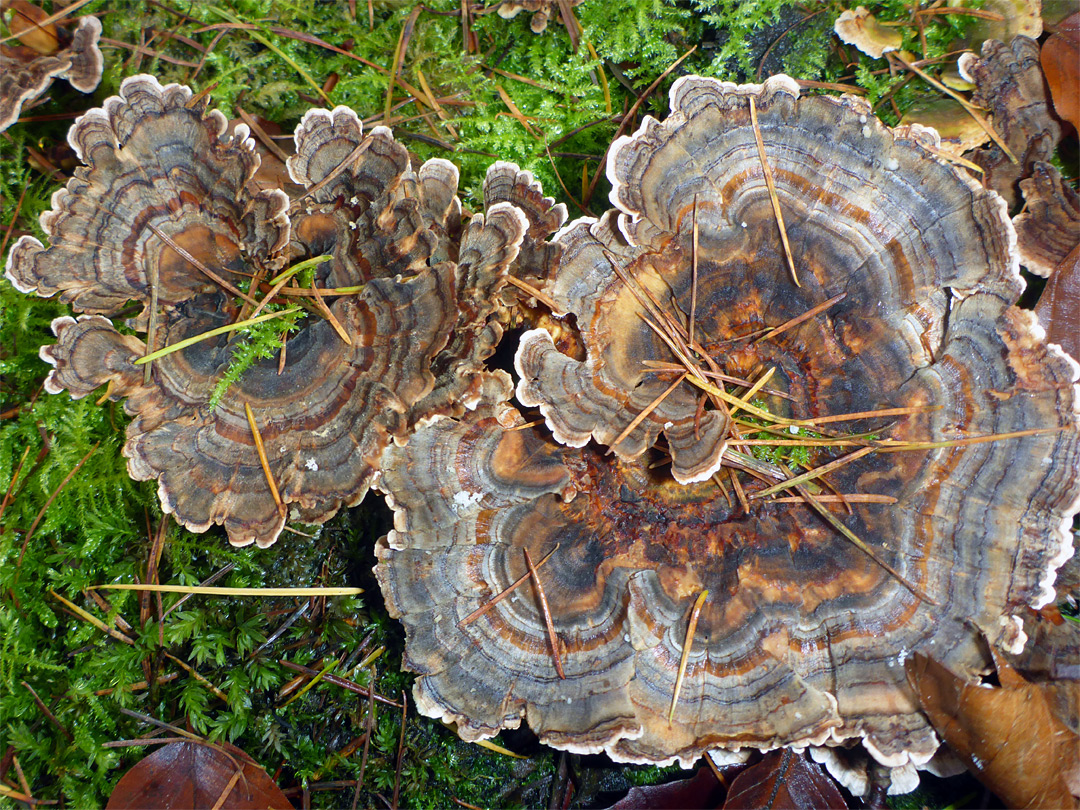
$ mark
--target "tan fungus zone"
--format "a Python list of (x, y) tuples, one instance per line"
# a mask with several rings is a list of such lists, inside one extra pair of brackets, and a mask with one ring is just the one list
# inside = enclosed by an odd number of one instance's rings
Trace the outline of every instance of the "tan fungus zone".
[[(786, 76), (742, 88), (688, 76), (672, 87), (672, 113), (663, 124), (647, 118), (638, 133), (615, 144), (608, 167), (616, 209), (598, 220), (580, 219), (560, 232), (561, 264), (544, 291), (576, 319), (585, 356), (565, 356), (544, 330), (525, 333), (517, 357), (519, 400), (539, 407), (559, 444), (507, 404), (508, 390), (490, 390), (474, 414), (423, 424), (406, 447), (389, 448), (378, 484), (395, 510), (395, 528), (380, 546), (377, 573), (390, 610), (407, 625), (406, 665), (421, 674), (414, 691), (422, 712), (454, 721), (466, 739), (490, 736), (524, 718), (545, 742), (573, 751), (607, 751), (620, 761), (690, 762), (708, 749), (837, 743), (858, 737), (878, 760), (892, 766), (926, 762), (938, 744), (906, 683), (903, 662), (917, 649), (970, 676), (985, 669), (984, 640), (1014, 651), (1024, 644), (1017, 613), (1052, 599), (1053, 570), (1073, 552), (1066, 528), (1080, 501), (1077, 366), (1047, 344), (1034, 316), (1011, 307), (1020, 292), (1013, 235), (1000, 200), (917, 146), (933, 133), (920, 128), (889, 131), (856, 99), (802, 98)], [(863, 457), (829, 475), (836, 491), (894, 496), (896, 504), (855, 504), (836, 515), (936, 604), (924, 603), (805, 507), (754, 501), (748, 514), (707, 480), (680, 485), (665, 464), (664, 447), (704, 458), (732, 437), (693, 430), (698, 393), (686, 383), (611, 456), (603, 448), (673, 378), (644, 374), (642, 361), (675, 359), (647, 327), (612, 262), (686, 316), (689, 310), (694, 204), (699, 226), (697, 326), (706, 350), (726, 372), (752, 379), (774, 366), (772, 385), (792, 398), (763, 397), (774, 414), (807, 417), (889, 407), (933, 406), (935, 410), (901, 418), (867, 419), (836, 427), (907, 441), (934, 441), (1034, 429), (1050, 432), (998, 442)], [(539, 572), (558, 636), (565, 681), (559, 678), (531, 582), (467, 625), (461, 621), (525, 573), (523, 547), (538, 561), (559, 546)], [(748, 95), (753, 96), (802, 286), (794, 287), (784, 259), (749, 120)], [(673, 722), (667, 721), (691, 606), (701, 589), (708, 589)], [(821, 315), (769, 341), (727, 341), (792, 318), (841, 292), (847, 296)], [(822, 463), (847, 451), (818, 451), (812, 463)], [(743, 476), (749, 496), (766, 484)]]

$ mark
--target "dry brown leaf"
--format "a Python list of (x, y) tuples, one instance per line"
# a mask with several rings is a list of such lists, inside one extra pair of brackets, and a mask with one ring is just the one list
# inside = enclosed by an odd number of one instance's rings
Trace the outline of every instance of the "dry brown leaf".
[(118, 782), (107, 804), (107, 810), (134, 810), (138, 808), (159, 808), (163, 810), (202, 810), (207, 807), (223, 810), (292, 810), (292, 805), (264, 770), (234, 745), (221, 747), (197, 741), (170, 743), (141, 760)]
[(1076, 12), (1061, 22), (1054, 34), (1047, 39), (1041, 49), (1040, 60), (1051, 94), (1055, 110), (1059, 117), (1070, 122), (1075, 128), (1080, 129), (1080, 12)]
[(770, 810), (774, 808), (794, 808), (798, 810), (846, 810), (847, 806), (843, 796), (818, 764), (808, 761), (803, 753), (788, 748), (769, 752), (760, 762), (744, 771), (732, 782), (723, 810)]
[(1036, 307), (1036, 312), (1047, 329), (1049, 340), (1060, 345), (1075, 358), (1080, 358), (1080, 245), (1078, 245), (1061, 264), (1048, 281)]
[(938, 662), (920, 653), (914, 654), (906, 663), (908, 678), (935, 729), (978, 779), (1011, 807), (1036, 808), (1071, 808), (1076, 806), (1066, 774), (1074, 773), (1080, 765), (1078, 738), (1053, 714), (1043, 687), (1028, 682), (994, 652), (1001, 688), (963, 681)]

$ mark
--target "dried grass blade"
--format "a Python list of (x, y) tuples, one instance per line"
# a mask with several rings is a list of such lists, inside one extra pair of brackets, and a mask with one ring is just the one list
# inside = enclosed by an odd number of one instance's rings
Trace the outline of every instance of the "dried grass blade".
[(133, 365), (139, 365), (156, 360), (171, 353), (185, 348), (207, 339), (269, 320), (299, 311), (300, 307), (293, 307), (287, 310), (263, 314), (254, 318), (225, 325), (194, 336), (189, 337), (144, 356), (133, 361)]
[(353, 587), (244, 588), (225, 587), (202, 585), (192, 586), (146, 583), (109, 583), (91, 586), (94, 590), (125, 590), (200, 595), (233, 596), (243, 597), (248, 596), (304, 597), (319, 596), (350, 596), (362, 594), (364, 589)]
[(863, 447), (859, 449), (811, 470), (770, 487), (754, 493), (749, 496), (751, 500), (764, 498), (776, 492), (810, 481), (855, 461), (877, 450), (873, 447)]
[(164, 652), (164, 655), (186, 671), (193, 678), (221, 700), (228, 703), (228, 695), (225, 693), (197, 671), (189, 664), (168, 652)]
[(386, 100), (384, 110), (384, 124), (389, 125), (391, 112), (394, 86), (401, 68), (405, 49), (411, 37), (413, 29), (420, 13), (423, 9), (423, 5), (418, 5), (412, 11), (404, 23), (396, 45), (389, 77)]
[(784, 222), (782, 212), (776, 190), (775, 181), (767, 160), (763, 141), (758, 122), (755, 100), (753, 96), (748, 98), (752, 126), (754, 133), (760, 160), (774, 214), (779, 228), (782, 244), (793, 282), (797, 287), (801, 286), (798, 279)]
[[(487, 612), (497, 604), (511, 594), (514, 590), (525, 582), (533, 573), (529, 570), (496, 596), (476, 609), (458, 623), (458, 627), (464, 627)], [(559, 548), (561, 544), (557, 543), (555, 547), (541, 559), (535, 567), (536, 571), (544, 565)]]
[(559, 639), (555, 631), (547, 599), (538, 574), (527, 548), (523, 548), (526, 564), (536, 589), (548, 636), (554, 660), (556, 671), (560, 679), (565, 679), (565, 674), (563, 669), (559, 644)]
[(684, 681), (688, 660), (701, 611), (709, 593), (707, 589), (699, 594), (693, 606), (690, 616), (674, 689), (671, 706), (669, 712), (669, 725), (673, 720), (674, 714)]

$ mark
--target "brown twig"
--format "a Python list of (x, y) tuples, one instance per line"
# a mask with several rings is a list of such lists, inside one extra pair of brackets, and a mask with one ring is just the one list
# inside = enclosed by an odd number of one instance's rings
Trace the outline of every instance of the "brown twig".
[[(67, 485), (83, 465), (96, 450), (100, 443), (95, 443), (91, 448), (78, 462), (53, 491), (39, 511), (23, 539), (16, 565), (17, 572), (20, 568), (30, 540), (44, 515), (59, 494)], [(14, 586), (18, 579), (18, 573), (16, 573)]]
[(70, 731), (64, 726), (42, 700), (30, 684), (24, 680), (19, 682), (30, 692), (31, 696), (38, 708), (46, 717), (51, 722), (60, 730), (69, 741), (74, 742), (74, 738)]

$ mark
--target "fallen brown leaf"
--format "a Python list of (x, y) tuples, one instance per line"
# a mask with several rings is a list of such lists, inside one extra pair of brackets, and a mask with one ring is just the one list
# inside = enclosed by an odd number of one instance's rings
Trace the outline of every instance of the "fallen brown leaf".
[(808, 761), (803, 753), (788, 748), (769, 752), (760, 762), (744, 771), (732, 782), (723, 810), (772, 810), (776, 808), (793, 808), (797, 810), (846, 810), (847, 805), (841, 793), (817, 763)]
[(1080, 11), (1061, 21), (1054, 34), (1047, 39), (1041, 49), (1040, 60), (1051, 94), (1055, 110), (1059, 117), (1069, 122), (1080, 131)]
[(107, 810), (132, 810), (150, 808), (167, 810), (292, 810), (292, 805), (271, 778), (241, 750), (233, 746), (220, 747), (196, 740), (168, 744), (140, 761), (117, 783), (107, 805)]
[(995, 653), (1000, 688), (964, 681), (941, 664), (918, 652), (906, 664), (908, 678), (934, 728), (979, 780), (1011, 807), (1036, 808), (1074, 808), (1077, 804), (1068, 786), (1080, 767), (1080, 740), (1052, 713), (1045, 691), (1039, 685), (1029, 683)]

